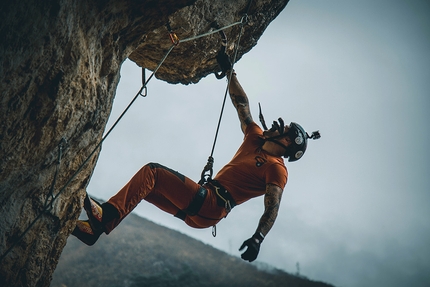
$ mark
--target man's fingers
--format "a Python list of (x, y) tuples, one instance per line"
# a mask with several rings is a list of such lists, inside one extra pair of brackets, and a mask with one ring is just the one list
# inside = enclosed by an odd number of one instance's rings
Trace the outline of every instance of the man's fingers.
[(239, 249), (239, 251), (241, 251), (247, 246), (246, 242), (244, 242)]

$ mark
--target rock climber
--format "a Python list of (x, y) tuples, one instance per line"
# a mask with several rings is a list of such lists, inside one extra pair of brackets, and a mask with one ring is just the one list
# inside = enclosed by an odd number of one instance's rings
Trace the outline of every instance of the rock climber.
[(292, 162), (301, 158), (305, 152), (308, 138), (319, 139), (319, 132), (314, 132), (310, 137), (299, 124), (293, 122), (285, 126), (283, 120), (274, 121), (271, 129), (267, 129), (260, 110), (260, 119), (263, 125), (264, 131), (255, 123), (251, 115), (248, 98), (239, 82), (226, 53), (216, 57), (223, 73), (230, 74), (229, 93), (232, 102), (237, 111), (244, 139), (236, 154), (229, 163), (222, 168), (214, 178), (201, 185), (181, 174), (157, 163), (149, 163), (143, 166), (131, 179), (127, 184), (106, 202), (101, 204), (88, 196), (84, 199), (84, 208), (88, 216), (88, 220), (78, 220), (75, 228), (72, 234), (88, 245), (93, 245), (103, 232), (109, 234), (139, 203), (142, 199), (183, 220), (188, 225), (194, 228), (206, 228), (214, 226), (222, 219), (236, 206), (252, 198), (264, 195), (264, 211), (254, 233), (249, 239), (245, 240), (239, 250), (245, 250), (241, 255), (242, 259), (251, 262), (257, 258), (261, 244), (273, 225), (277, 216), (284, 187), (287, 182), (288, 174), (283, 157)]

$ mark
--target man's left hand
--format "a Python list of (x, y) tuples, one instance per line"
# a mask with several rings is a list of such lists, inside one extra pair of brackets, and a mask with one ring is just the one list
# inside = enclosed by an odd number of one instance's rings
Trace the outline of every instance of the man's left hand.
[(230, 70), (232, 69), (232, 64), (230, 60), (228, 55), (224, 52), (219, 52), (216, 57), (217, 61), (218, 64), (221, 69), (222, 72), (225, 73)]
[(261, 242), (262, 242), (264, 238), (260, 232), (256, 232), (252, 237), (245, 241), (243, 243), (239, 250), (240, 251), (242, 251), (246, 246), (247, 248), (246, 250), (241, 256), (242, 259), (250, 262), (254, 261), (257, 257), (260, 249)]

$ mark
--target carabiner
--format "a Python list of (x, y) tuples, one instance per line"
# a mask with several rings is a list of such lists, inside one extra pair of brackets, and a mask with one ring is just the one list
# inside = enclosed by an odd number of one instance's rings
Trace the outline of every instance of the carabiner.
[(176, 46), (179, 45), (180, 41), (180, 40), (176, 34), (177, 33), (171, 32), (169, 34), (170, 41), (171, 39), (172, 44)]
[[(143, 97), (146, 97), (147, 95), (147, 88), (146, 86), (142, 86), (142, 87), (139, 92), (139, 95)], [(143, 90), (143, 94), (142, 92)]]
[(216, 225), (213, 225), (212, 228), (212, 236), (215, 237), (216, 237), (217, 232), (216, 231)]

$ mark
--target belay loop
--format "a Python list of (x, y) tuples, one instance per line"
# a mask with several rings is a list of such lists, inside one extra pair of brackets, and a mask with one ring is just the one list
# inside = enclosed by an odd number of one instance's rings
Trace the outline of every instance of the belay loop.
[[(202, 185), (212, 179), (213, 172), (213, 168), (214, 158), (211, 156), (209, 156), (207, 163), (203, 169), (202, 173), (201, 174), (201, 178), (198, 184)], [(209, 172), (209, 174), (206, 173)]]

